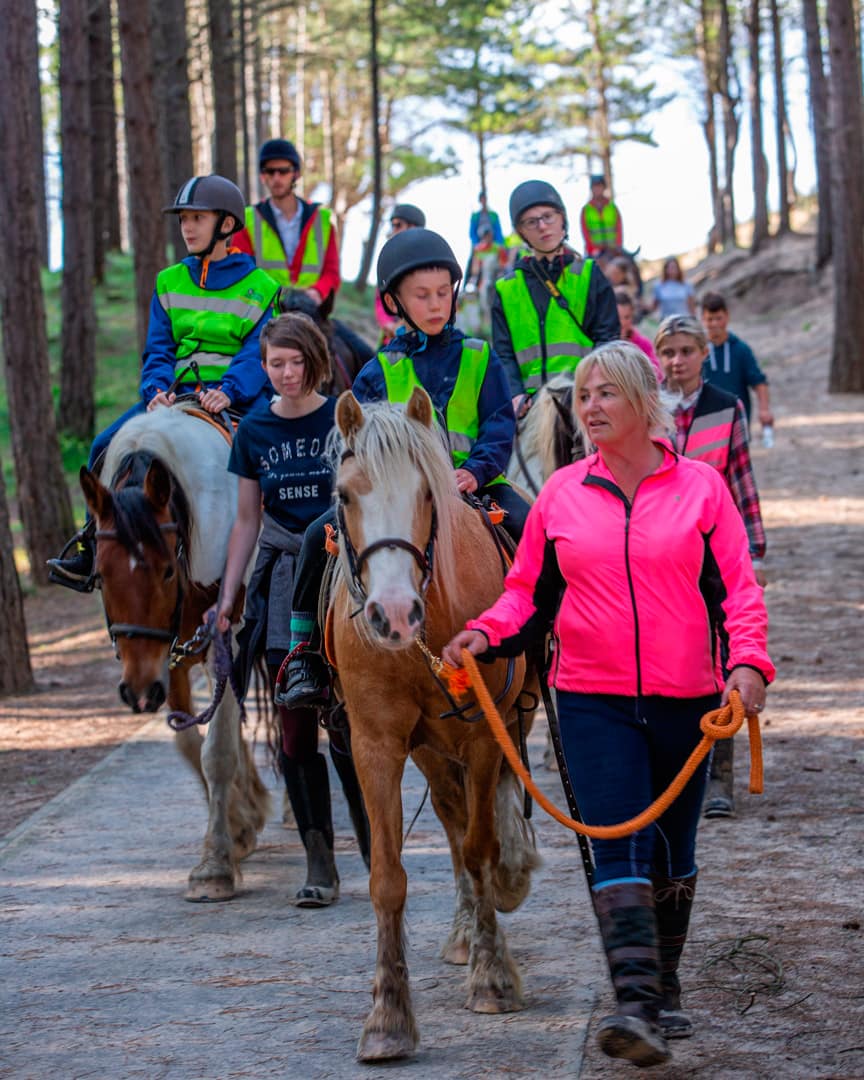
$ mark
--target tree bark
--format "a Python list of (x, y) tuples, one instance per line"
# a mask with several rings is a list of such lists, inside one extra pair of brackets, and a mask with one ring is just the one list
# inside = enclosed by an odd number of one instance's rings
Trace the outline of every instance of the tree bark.
[(33, 579), (38, 584), (47, 583), (46, 560), (55, 555), (73, 528), (73, 515), (63, 473), (55, 422), (49, 368), (43, 292), (41, 284), (38, 215), (40, 194), (33, 170), (20, 167), (21, 161), (31, 161), (41, 137), (29, 89), (32, 85), (33, 42), (36, 32), (36, 6), (33, 0), (0, 0), (3, 33), (0, 39), (0, 100), (16, 106), (0, 110), (0, 212), (3, 220), (15, 226), (7, 228), (0, 286), (6, 381), (18, 502)]
[(32, 148), (31, 162), (37, 194), (37, 212), (38, 244), (41, 264), (47, 268), (49, 264), (49, 231), (44, 152), (44, 136), (42, 90), (40, 73), (38, 31), (34, 25), (32, 34), (27, 43), (30, 53), (28, 57), (29, 90), (33, 120), (38, 133)]
[(861, 184), (864, 166), (864, 118), (855, 13), (852, 0), (828, 0), (827, 17), (829, 38), (832, 147), (831, 171), (834, 291), (834, 332), (829, 382), (830, 392), (864, 392), (864, 351), (860, 348), (864, 337), (864, 259), (860, 256), (864, 245), (864, 189)]
[(714, 221), (707, 238), (707, 250), (709, 255), (724, 246), (723, 223), (720, 194), (717, 142), (715, 95), (716, 75), (709, 40), (709, 10), (707, 0), (700, 0), (700, 14), (696, 35), (696, 48), (703, 71), (705, 115), (701, 124), (709, 158), (709, 180), (712, 212)]
[(110, 0), (89, 0), (88, 37), (91, 172), (94, 278), (100, 283), (104, 280), (106, 251), (120, 247), (120, 227), (114, 63)]
[(364, 245), (361, 264), (355, 284), (357, 290), (362, 290), (365, 286), (371, 266), (381, 215), (383, 163), (382, 158), (381, 133), (379, 124), (380, 110), (380, 75), (379, 68), (377, 0), (368, 0), (368, 11), (370, 38), (370, 92), (373, 158), (373, 185), (369, 232)]
[(149, 308), (157, 274), (165, 265), (165, 248), (162, 215), (164, 184), (160, 155), (153, 150), (159, 146), (153, 92), (153, 64), (149, 19), (135, 0), (117, 0), (121, 53), (129, 190), (131, 236), (134, 253), (136, 297), (136, 321), (139, 349), (143, 351), (149, 320)]
[(778, 232), (782, 234), (791, 231), (790, 206), (786, 144), (788, 129), (788, 121), (786, 103), (782, 38), (782, 27), (777, 0), (770, 0), (773, 55), (773, 70), (775, 97), (775, 132), (777, 157), (779, 200), (779, 219)]
[(720, 0), (720, 56), (719, 60), (720, 90), (723, 112), (724, 142), (724, 183), (720, 194), (723, 220), (723, 238), (724, 248), (737, 246), (736, 221), (734, 198), (734, 173), (735, 157), (739, 135), (738, 110), (740, 106), (740, 89), (733, 54), (728, 0)]
[[(162, 203), (169, 206), (185, 182), (195, 174), (192, 150), (192, 134), (187, 63), (188, 47), (185, 0), (173, 0), (169, 3), (159, 0), (151, 0), (151, 13), (153, 28), (153, 43), (155, 103), (164, 180)], [(165, 234), (173, 249), (175, 261), (179, 261), (187, 254), (176, 216), (169, 215)]]
[(751, 139), (751, 156), (753, 180), (754, 206), (753, 232), (750, 251), (755, 254), (769, 237), (769, 220), (767, 195), (768, 173), (763, 140), (760, 43), (761, 35), (760, 0), (751, 0), (749, 19), (747, 25), (750, 66), (750, 82), (749, 86)]
[(14, 546), (2, 467), (0, 461), (0, 603), (3, 617), (0, 621), (0, 695), (25, 692), (33, 688), (34, 683), (30, 661), (21, 589), (14, 559)]
[(213, 96), (214, 171), (236, 183), (238, 179), (237, 137), (237, 102), (236, 57), (233, 8), (231, 0), (208, 0), (209, 29), (212, 64)]
[(61, 113), (63, 248), (61, 362), (59, 425), (61, 430), (81, 440), (93, 439), (95, 417), (95, 341), (96, 319), (93, 294), (94, 260), (90, 94), (87, 0), (60, 0), (59, 21), (59, 94)]
[(824, 67), (819, 11), (817, 0), (802, 0), (809, 79), (811, 121), (814, 139), (818, 205), (818, 215), (816, 249), (816, 267), (821, 268), (831, 259), (832, 247), (831, 198), (831, 142), (829, 122), (829, 101), (828, 88)]

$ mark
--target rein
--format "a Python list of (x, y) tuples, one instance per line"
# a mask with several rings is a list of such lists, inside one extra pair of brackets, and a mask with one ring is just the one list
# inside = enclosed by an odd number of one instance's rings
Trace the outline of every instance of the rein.
[(211, 703), (197, 716), (179, 710), (169, 713), (166, 721), (169, 727), (176, 732), (182, 731), (194, 726), (208, 724), (214, 715), (224, 696), (226, 686), (229, 682), (240, 708), (240, 720), (245, 721), (246, 715), (243, 700), (244, 695), (234, 670), (230, 630), (220, 633), (215, 633), (215, 612), (210, 612), (205, 623), (196, 632), (191, 642), (199, 642), (200, 646), (197, 651), (202, 652), (212, 640), (214, 648), (214, 669), (216, 677), (216, 684)]

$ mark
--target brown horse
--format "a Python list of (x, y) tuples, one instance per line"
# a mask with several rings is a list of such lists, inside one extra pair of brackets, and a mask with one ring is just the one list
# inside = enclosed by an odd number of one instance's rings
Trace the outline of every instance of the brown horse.
[[(167, 700), (170, 709), (191, 712), (190, 667), (204, 660), (204, 651), (183, 656), (177, 645), (192, 638), (206, 610), (216, 599), (236, 504), (236, 478), (227, 472), (228, 445), (221, 431), (178, 407), (158, 409), (128, 421), (112, 440), (101, 474), (111, 479), (107, 486), (85, 468), (81, 469), (80, 483), (96, 525), (96, 568), (109, 632), (123, 669), (119, 695), (134, 712), (154, 712)], [(210, 809), (202, 861), (190, 874), (186, 899), (197, 901), (230, 899), (234, 894), (239, 861), (254, 849), (268, 809), (268, 796), (241, 733), (239, 705), (229, 688), (208, 726), (204, 741), (197, 726), (176, 733), (177, 747), (202, 780)]]
[[(340, 522), (340, 575), (330, 606), (327, 638), (350, 719), (352, 748), (370, 823), (372, 837), (370, 890), (378, 925), (378, 952), (372, 1007), (359, 1042), (358, 1059), (368, 1061), (408, 1056), (419, 1039), (410, 1000), (403, 923), (407, 878), (401, 862), (402, 834), (401, 778), (409, 753), (429, 780), (432, 803), (447, 833), (456, 881), (456, 915), (442, 954), (447, 962), (469, 964), (467, 1006), (476, 1012), (511, 1012), (522, 1007), (520, 977), (496, 919), (496, 910), (512, 910), (526, 897), (537, 858), (532, 831), (524, 819), (515, 778), (502, 768), (502, 756), (486, 724), (445, 715), (450, 705), (418, 641), (436, 655), (469, 617), (489, 606), (502, 590), (503, 570), (494, 540), (480, 515), (457, 496), (449, 456), (434, 425), (431, 402), (423, 390), (415, 390), (405, 410), (384, 404), (361, 409), (350, 391), (340, 397), (335, 417), (345, 445), (336, 485)], [(521, 657), (487, 667), (488, 684), (510, 726), (517, 723), (516, 704), (527, 674)]]

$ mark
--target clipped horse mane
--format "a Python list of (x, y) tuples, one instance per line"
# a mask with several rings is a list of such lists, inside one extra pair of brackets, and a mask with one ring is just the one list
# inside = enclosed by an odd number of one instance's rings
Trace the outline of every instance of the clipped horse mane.
[(178, 526), (178, 546), (188, 551), (191, 532), (191, 516), (188, 501), (184, 492), (163, 462), (148, 451), (134, 451), (126, 454), (120, 459), (110, 483), (114, 513), (114, 521), (118, 541), (132, 554), (140, 554), (142, 547), (151, 547), (163, 558), (169, 556), (163, 533), (155, 517), (152, 507), (143, 492), (143, 483), (150, 464), (158, 459), (172, 479), (170, 503), (171, 513)]
[(438, 524), (433, 581), (438, 585), (441, 598), (453, 595), (456, 572), (456, 552), (457, 530), (455, 517), (460, 500), (455, 486), (453, 465), (439, 429), (409, 419), (403, 406), (395, 406), (389, 403), (363, 404), (364, 424), (352, 437), (351, 448), (358, 463), (375, 489), (396, 489), (412, 482), (410, 470), (417, 469), (426, 480), (436, 509)]

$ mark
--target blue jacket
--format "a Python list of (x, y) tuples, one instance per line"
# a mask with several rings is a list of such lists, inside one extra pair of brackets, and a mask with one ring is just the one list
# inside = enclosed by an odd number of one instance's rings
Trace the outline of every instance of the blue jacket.
[[(142, 399), (146, 405), (157, 392), (167, 390), (175, 379), (176, 346), (169, 318), (154, 291), (151, 301), (148, 330), (144, 351), (140, 386)], [(258, 399), (270, 392), (270, 385), (262, 366), (259, 342), (261, 329), (273, 315), (272, 306), (259, 321), (231, 362), (230, 366), (221, 383), (221, 388), (231, 400), (232, 407), (245, 411)], [(226, 258), (209, 264), (206, 286), (207, 290), (218, 291), (234, 284), (255, 269), (255, 259), (244, 253), (231, 253)], [(202, 260), (195, 256), (189, 256), (181, 261), (189, 268), (195, 283), (200, 281)]]
[[(479, 432), (471, 453), (464, 466), (474, 475), (480, 488), (505, 472), (511, 455), (516, 423), (506, 374), (494, 351), (490, 350), (489, 363), (478, 401)], [(430, 396), (442, 427), (447, 406), (457, 378), (462, 352), (462, 342), (467, 336), (457, 329), (450, 329), (429, 339), (414, 332), (399, 335), (381, 351), (407, 352), (411, 356), (417, 376)], [(380, 361), (375, 357), (362, 368), (353, 385), (354, 396), (361, 402), (387, 400), (385, 383)]]

